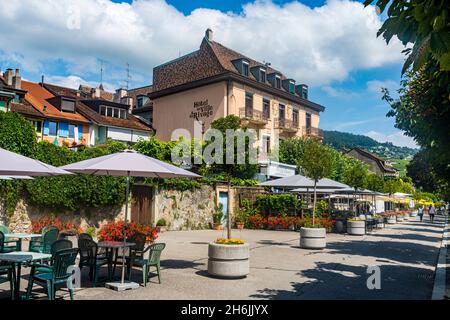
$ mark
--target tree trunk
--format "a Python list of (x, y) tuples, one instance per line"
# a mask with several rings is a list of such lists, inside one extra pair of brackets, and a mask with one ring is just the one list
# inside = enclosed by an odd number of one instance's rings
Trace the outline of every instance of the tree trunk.
[(313, 208), (312, 221), (314, 227), (315, 224), (315, 217), (316, 201), (316, 187), (317, 181), (314, 181), (314, 193)]
[(230, 239), (231, 239), (231, 177), (229, 177), (228, 180), (228, 186), (227, 211), (227, 238)]

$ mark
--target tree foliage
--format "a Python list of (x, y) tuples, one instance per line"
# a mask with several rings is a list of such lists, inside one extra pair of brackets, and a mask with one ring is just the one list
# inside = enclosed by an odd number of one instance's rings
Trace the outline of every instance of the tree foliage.
[[(377, 0), (376, 4), (382, 13), (386, 8), (388, 17), (378, 32), (388, 43), (395, 35), (403, 44), (412, 43), (413, 47), (405, 50), (407, 57), (401, 74), (406, 74), (401, 83), (400, 96), (398, 100), (393, 100), (386, 89), (384, 99), (390, 104), (392, 109), (387, 115), (396, 117), (396, 126), (415, 139), (422, 148), (426, 149), (430, 165), (434, 174), (440, 193), (448, 199), (450, 192), (450, 132), (448, 124), (450, 119), (450, 8), (447, 1), (423, 0), (410, 1), (404, 0)], [(365, 5), (371, 4), (375, 0), (366, 0)]]
[[(233, 164), (227, 164), (226, 157), (227, 143), (225, 138), (226, 136), (226, 131), (231, 129), (236, 131), (241, 130), (245, 132), (246, 128), (241, 126), (241, 121), (239, 117), (232, 115), (226, 117), (217, 119), (211, 123), (211, 128), (220, 131), (224, 137), (223, 142), (223, 159), (222, 164), (212, 164), (209, 168), (210, 173), (225, 173), (230, 177), (245, 179), (252, 179), (258, 171), (258, 165), (250, 163), (250, 155), (249, 148), (253, 148), (255, 146), (250, 146), (250, 142), (248, 138), (245, 139), (244, 164), (238, 164), (238, 154), (237, 149), (238, 143), (238, 139), (235, 135), (233, 144), (234, 148), (234, 159)], [(214, 141), (206, 141), (206, 146)]]

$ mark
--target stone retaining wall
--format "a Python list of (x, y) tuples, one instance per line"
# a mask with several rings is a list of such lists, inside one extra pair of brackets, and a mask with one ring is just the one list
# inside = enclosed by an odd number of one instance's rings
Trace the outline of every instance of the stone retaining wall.
[(201, 186), (203, 187), (197, 189), (184, 191), (172, 190), (160, 190), (155, 197), (156, 206), (155, 223), (161, 218), (164, 218), (167, 224), (166, 226), (167, 230), (186, 230), (210, 228), (213, 214), (216, 208), (216, 191), (214, 187), (206, 185)]

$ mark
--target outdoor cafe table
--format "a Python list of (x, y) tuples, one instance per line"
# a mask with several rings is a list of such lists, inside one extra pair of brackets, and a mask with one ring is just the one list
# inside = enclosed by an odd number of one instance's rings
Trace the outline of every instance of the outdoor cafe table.
[(136, 244), (131, 242), (117, 241), (100, 241), (102, 242), (98, 242), (98, 247), (101, 248), (105, 248), (107, 255), (109, 250), (114, 251), (115, 258), (114, 259), (114, 264), (112, 274), (114, 278), (117, 263), (118, 253), (118, 249), (121, 248), (125, 249), (126, 248), (130, 248), (136, 245)]
[(17, 268), (16, 277), (15, 292), (15, 296), (17, 300), (20, 295), (21, 268), (22, 264), (27, 263), (33, 262), (33, 261), (50, 259), (52, 257), (51, 254), (31, 252), (19, 251), (4, 253), (0, 253), (0, 261), (5, 262), (13, 263)]
[(15, 238), (19, 239), (19, 246), (20, 246), (18, 251), (21, 251), (22, 249), (22, 240), (28, 238), (38, 238), (42, 237), (42, 234), (38, 234), (20, 233), (6, 233), (5, 236), (7, 238)]

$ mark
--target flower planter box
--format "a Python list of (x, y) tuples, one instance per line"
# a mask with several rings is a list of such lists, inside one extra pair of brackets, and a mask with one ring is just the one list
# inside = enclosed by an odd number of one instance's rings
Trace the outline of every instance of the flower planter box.
[(214, 223), (213, 225), (213, 229), (216, 230), (222, 230), (222, 224), (220, 223)]
[(321, 249), (326, 247), (326, 229), (324, 228), (308, 228), (302, 227), (300, 230), (300, 246), (301, 248), (310, 249)]
[(409, 214), (407, 213), (403, 215), (403, 219), (406, 221), (409, 220)]
[(417, 217), (418, 213), (418, 211), (414, 211), (409, 215), (412, 217)]
[(219, 244), (211, 242), (208, 247), (208, 273), (214, 277), (227, 278), (241, 278), (247, 276), (249, 273), (249, 245), (248, 243), (236, 245)]
[(397, 215), (396, 219), (397, 217), (397, 222), (403, 222), (404, 220), (404, 219), (403, 215)]
[(397, 223), (397, 219), (396, 216), (388, 216), (387, 220), (387, 224), (395, 224)]
[(365, 233), (365, 221), (349, 221), (351, 220), (347, 221), (347, 233), (351, 235), (364, 235)]

